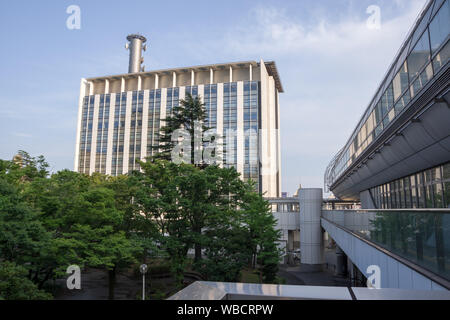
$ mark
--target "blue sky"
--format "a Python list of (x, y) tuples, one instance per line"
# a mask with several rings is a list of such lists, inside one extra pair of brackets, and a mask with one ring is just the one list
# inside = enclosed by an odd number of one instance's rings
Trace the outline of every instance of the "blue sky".
[[(190, 1), (25, 1), (17, 0), (0, 2), (0, 32), (2, 43), (0, 54), (0, 159), (11, 159), (18, 150), (23, 149), (34, 155), (43, 154), (51, 164), (52, 170), (73, 169), (79, 87), (81, 78), (123, 73), (127, 72), (128, 53), (124, 48), (126, 34), (140, 32), (150, 39), (145, 57), (146, 70), (245, 60), (276, 60), (285, 92), (280, 97), (281, 114), (282, 180), (283, 190), (293, 194), (300, 183), (305, 187), (323, 187), (323, 172), (334, 155), (346, 142), (349, 137), (426, 0), (289, 0), (266, 1), (247, 0), (211, 1), (196, 0)], [(66, 8), (73, 4), (81, 7), (81, 30), (66, 29)], [(365, 12), (371, 4), (381, 8), (381, 30), (367, 29), (366, 21), (370, 15)]]

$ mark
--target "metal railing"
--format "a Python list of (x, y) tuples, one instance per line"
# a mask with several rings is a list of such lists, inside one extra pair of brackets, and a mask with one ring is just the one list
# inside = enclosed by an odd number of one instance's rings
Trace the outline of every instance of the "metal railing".
[(197, 281), (170, 297), (168, 300), (450, 300), (450, 293), (447, 291), (424, 291), (389, 289), (382, 289), (374, 290), (366, 288), (331, 287), (313, 286), (302, 286), (282, 285), (264, 284), (230, 283), (217, 282)]

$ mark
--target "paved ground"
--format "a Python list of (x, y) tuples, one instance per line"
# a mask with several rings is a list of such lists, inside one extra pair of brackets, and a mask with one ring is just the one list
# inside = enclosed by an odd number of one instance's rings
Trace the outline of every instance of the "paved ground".
[[(60, 300), (108, 300), (108, 274), (102, 270), (94, 270), (96, 269), (86, 272), (82, 272), (81, 279), (81, 290), (68, 290), (65, 285), (65, 280), (58, 280), (57, 283), (60, 288), (55, 295), (55, 299)], [(142, 282), (137, 279), (133, 279), (127, 276), (121, 274), (117, 274), (116, 279), (116, 283), (114, 293), (116, 300), (135, 300), (141, 292)]]
[(328, 270), (324, 267), (319, 266), (302, 265), (298, 266), (280, 266), (279, 276), (286, 279), (286, 284), (291, 285), (298, 285), (321, 286), (330, 286), (349, 287), (351, 284), (350, 280), (339, 276), (334, 275), (334, 272)]
[[(66, 279), (57, 280), (55, 284), (57, 288), (55, 294), (55, 300), (107, 300), (109, 296), (108, 283), (108, 274), (105, 270), (90, 269), (81, 273), (81, 290), (68, 290), (66, 286)], [(134, 300), (141, 299), (142, 291), (142, 277), (130, 274), (118, 273), (116, 276), (116, 281), (114, 295), (114, 300)], [(161, 292), (171, 291), (172, 285), (172, 278), (155, 278), (150, 280), (148, 276), (146, 278), (146, 286), (147, 296), (151, 288), (153, 293), (157, 290)], [(156, 298), (154, 295), (152, 299)]]

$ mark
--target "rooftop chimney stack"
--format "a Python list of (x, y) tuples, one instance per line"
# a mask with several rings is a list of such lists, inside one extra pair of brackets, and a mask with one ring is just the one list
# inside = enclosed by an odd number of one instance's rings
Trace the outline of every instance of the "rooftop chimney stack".
[(144, 67), (141, 67), (141, 65), (144, 61), (144, 58), (142, 56), (142, 50), (146, 52), (146, 46), (145, 44), (147, 40), (144, 36), (137, 34), (132, 34), (127, 36), (128, 43), (126, 44), (125, 48), (130, 50), (129, 64), (129, 68), (128, 73), (136, 73), (144, 71)]

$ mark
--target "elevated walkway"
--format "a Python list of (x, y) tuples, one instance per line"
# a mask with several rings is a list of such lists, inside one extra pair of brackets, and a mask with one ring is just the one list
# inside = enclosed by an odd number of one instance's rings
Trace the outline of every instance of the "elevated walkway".
[(321, 226), (326, 231), (352, 262), (366, 276), (369, 266), (376, 266), (380, 267), (381, 288), (394, 288), (412, 290), (450, 290), (450, 210), (346, 210), (342, 211), (322, 211)]
[(418, 291), (391, 289), (378, 289), (335, 287), (305, 286), (258, 284), (230, 283), (198, 281), (190, 285), (169, 298), (168, 300), (268, 300), (266, 299), (275, 300), (450, 300), (450, 292), (442, 291)]

